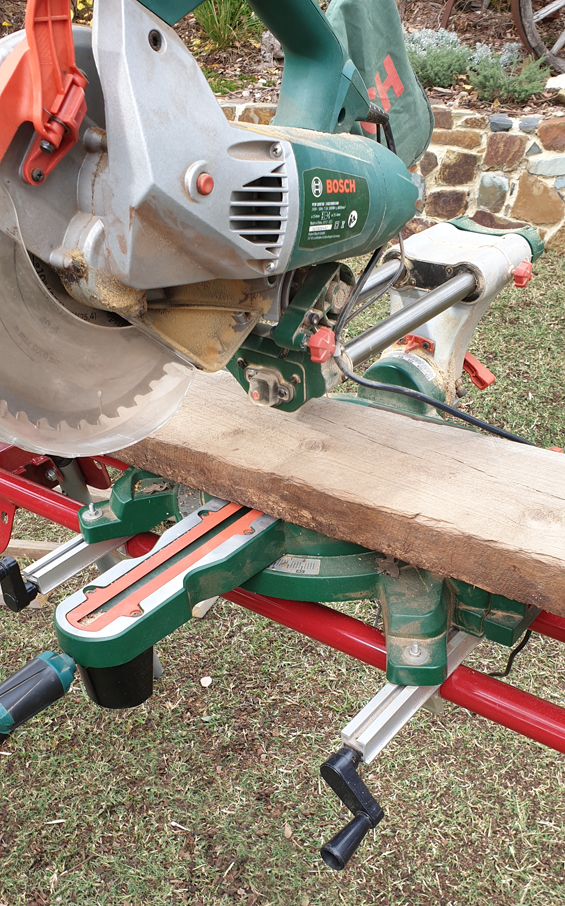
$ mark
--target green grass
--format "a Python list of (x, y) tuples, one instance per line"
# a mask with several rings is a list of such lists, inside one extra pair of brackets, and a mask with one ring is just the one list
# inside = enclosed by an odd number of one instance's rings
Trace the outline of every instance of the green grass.
[(244, 75), (238, 75), (232, 78), (226, 77), (215, 72), (214, 69), (205, 66), (201, 66), (202, 70), (213, 92), (217, 95), (224, 95), (243, 88), (247, 85), (251, 84), (256, 80)]
[(223, 0), (219, 2), (212, 0), (206, 0), (194, 10), (194, 15), (212, 46), (220, 50), (232, 45), (261, 36), (262, 24), (249, 7), (246, 0)]
[[(0, 746), (0, 848), (1, 854), (0, 903), (9, 906), (76, 904), (83, 906), (161, 906), (187, 903), (193, 906), (458, 906), (561, 906), (565, 900), (565, 774), (563, 756), (448, 704), (441, 718), (422, 711), (363, 774), (387, 815), (344, 873), (332, 874), (319, 859), (318, 849), (348, 818), (319, 780), (319, 765), (339, 744), (339, 729), (383, 684), (382, 674), (227, 603), (219, 603), (203, 621), (193, 621), (157, 646), (166, 671), (151, 699), (137, 710), (108, 712), (89, 702), (77, 681), (66, 698), (31, 721)], [(564, 440), (564, 261), (548, 256), (536, 265), (536, 277), (525, 291), (510, 290), (497, 301), (477, 332), (471, 350), (497, 374), (497, 384), (481, 394), (472, 387), (466, 400), (472, 411), (546, 445)], [(36, 654), (55, 645), (50, 606), (16, 615), (0, 609), (2, 679)], [(560, 644), (534, 635), (527, 650), (517, 658), (510, 680), (519, 687), (565, 706), (564, 657)], [(506, 662), (507, 651), (484, 642), (467, 662), (480, 670), (494, 670)], [(17, 537), (51, 537), (49, 528), (31, 516), (17, 513)], [(345, 605), (350, 614), (371, 622), (374, 608), (368, 601)], [(199, 682), (206, 674), (214, 680), (207, 690)]]

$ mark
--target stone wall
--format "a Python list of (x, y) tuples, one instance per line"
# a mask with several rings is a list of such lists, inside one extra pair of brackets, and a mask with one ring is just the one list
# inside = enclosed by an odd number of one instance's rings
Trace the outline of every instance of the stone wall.
[(536, 225), (549, 248), (565, 251), (565, 116), (526, 116), (514, 119), (498, 114), (488, 117), (469, 110), (434, 106), (435, 128), (430, 146), (419, 163), (412, 169), (412, 178), (419, 190), (418, 215), (408, 226), (411, 232), (419, 231), (432, 223), (465, 213), (478, 223), (487, 227), (514, 228), (528, 224)]
[[(419, 190), (418, 215), (406, 226), (406, 236), (439, 222), (465, 213), (478, 223), (488, 227), (510, 229), (532, 224), (537, 227), (548, 248), (565, 252), (565, 115), (510, 117), (498, 114), (489, 117), (470, 110), (435, 106), (435, 128), (430, 146), (418, 164), (411, 168), (412, 178)], [(228, 120), (268, 125), (275, 112), (275, 107), (258, 104), (223, 106)]]

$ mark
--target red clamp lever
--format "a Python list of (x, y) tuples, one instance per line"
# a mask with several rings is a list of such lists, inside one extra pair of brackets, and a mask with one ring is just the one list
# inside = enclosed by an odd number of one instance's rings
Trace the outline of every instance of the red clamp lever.
[(531, 280), (533, 267), (531, 262), (525, 259), (516, 268), (513, 275), (514, 279), (514, 286), (521, 288), (526, 287), (530, 280)]
[(420, 348), (427, 352), (433, 354), (435, 350), (435, 343), (431, 340), (429, 338), (413, 334), (407, 334), (396, 342), (400, 345), (405, 345), (405, 353), (407, 353), (414, 349)]
[(22, 168), (23, 178), (31, 185), (39, 185), (78, 140), (78, 132), (86, 111), (85, 94), (87, 79), (76, 66), (69, 0), (28, 0), (25, 21), (26, 36), (16, 46), (0, 66), (0, 120), (2, 127), (0, 138), (0, 160), (2, 160), (21, 123), (32, 122), (36, 135)]
[(463, 364), (463, 369), (469, 376), (471, 381), (478, 389), (483, 390), (496, 381), (495, 375), (485, 366), (481, 363), (470, 353), (466, 352)]
[(311, 336), (308, 345), (312, 362), (317, 363), (325, 363), (330, 357), (334, 355), (336, 349), (335, 336), (333, 331), (328, 327), (321, 326), (316, 333)]

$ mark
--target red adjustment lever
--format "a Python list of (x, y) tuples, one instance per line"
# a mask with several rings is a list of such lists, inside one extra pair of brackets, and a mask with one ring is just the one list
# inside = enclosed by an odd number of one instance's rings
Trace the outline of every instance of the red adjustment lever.
[(530, 280), (531, 280), (533, 267), (531, 261), (523, 260), (520, 265), (516, 268), (513, 275), (514, 279), (514, 286), (521, 288), (526, 287)]
[(463, 369), (469, 376), (471, 381), (478, 389), (483, 390), (496, 381), (495, 375), (485, 366), (481, 363), (471, 354), (466, 352), (463, 364)]
[(334, 355), (336, 347), (334, 331), (327, 327), (320, 327), (315, 334), (311, 335), (308, 345), (312, 362), (317, 363), (325, 363), (330, 357)]
[(21, 123), (32, 122), (36, 135), (22, 168), (23, 178), (31, 185), (39, 185), (78, 140), (78, 132), (86, 111), (85, 94), (87, 79), (76, 66), (69, 0), (28, 0), (25, 21), (26, 36), (12, 51), (0, 66), (0, 120), (2, 127), (0, 138), (0, 160), (2, 160)]
[(433, 353), (435, 349), (435, 343), (427, 337), (412, 334), (408, 334), (397, 341), (398, 344), (405, 345), (405, 353), (409, 352), (414, 349), (421, 348), (425, 351)]

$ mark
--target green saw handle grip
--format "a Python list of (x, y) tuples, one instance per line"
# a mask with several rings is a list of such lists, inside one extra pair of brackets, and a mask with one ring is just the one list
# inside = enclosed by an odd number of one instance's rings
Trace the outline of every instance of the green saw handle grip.
[[(279, 126), (302, 128), (327, 133), (350, 132), (356, 122), (365, 120), (370, 104), (364, 82), (315, 0), (249, 0), (249, 4), (265, 25), (280, 42), (285, 53), (285, 62), (280, 97), (274, 124)], [(201, 4), (192, 0), (142, 0), (143, 5), (165, 21), (172, 25)]]

